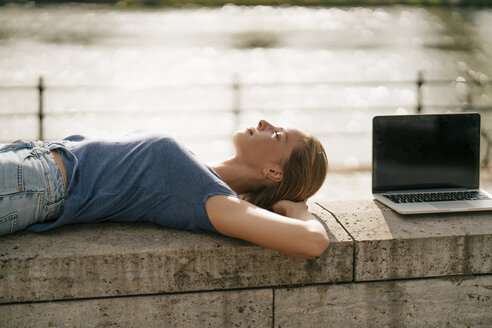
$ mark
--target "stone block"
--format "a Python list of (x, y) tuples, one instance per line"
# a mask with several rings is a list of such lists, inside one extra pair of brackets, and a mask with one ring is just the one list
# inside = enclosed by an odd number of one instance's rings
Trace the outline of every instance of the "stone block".
[(492, 273), (492, 212), (445, 213), (421, 215), (401, 215), (374, 200), (360, 200), (362, 201), (326, 202), (318, 203), (333, 214), (354, 240), (355, 244), (354, 280), (361, 281), (414, 278), (457, 275)]
[(433, 278), (409, 280), (368, 282), (314, 286), (299, 288), (275, 290), (274, 327), (290, 328), (307, 327), (313, 328), (344, 327), (486, 327), (492, 326), (492, 275), (484, 276), (465, 276), (457, 278)]
[(5, 328), (16, 327), (161, 327), (272, 327), (272, 289), (258, 289), (256, 290), (208, 292), (148, 296), (120, 297), (99, 299), (0, 305), (0, 326)]
[(322, 256), (309, 260), (292, 258), (273, 250), (257, 246), (250, 243), (214, 234), (196, 234), (188, 232), (166, 229), (150, 224), (103, 223), (67, 226), (41, 233), (20, 232), (0, 238), (0, 303), (23, 302), (163, 293), (216, 290), (348, 281), (352, 279), (353, 245), (351, 239), (328, 212), (316, 206), (314, 210), (329, 227), (331, 245)]

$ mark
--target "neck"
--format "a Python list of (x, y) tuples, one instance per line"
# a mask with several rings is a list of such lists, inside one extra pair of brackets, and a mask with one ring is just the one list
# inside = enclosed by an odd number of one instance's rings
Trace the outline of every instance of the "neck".
[(220, 176), (222, 180), (226, 183), (238, 194), (243, 194), (257, 189), (265, 185), (265, 180), (261, 170), (254, 169), (246, 165), (235, 157), (230, 158), (230, 159), (211, 165), (212, 169)]

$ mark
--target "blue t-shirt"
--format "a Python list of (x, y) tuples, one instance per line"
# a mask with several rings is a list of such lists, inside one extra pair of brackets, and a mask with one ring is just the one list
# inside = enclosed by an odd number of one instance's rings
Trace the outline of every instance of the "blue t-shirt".
[(68, 184), (67, 197), (62, 215), (54, 221), (35, 224), (29, 227), (29, 231), (42, 231), (68, 224), (108, 221), (127, 222), (151, 222), (165, 227), (188, 230), (196, 232), (217, 231), (211, 223), (205, 209), (205, 203), (208, 197), (214, 195), (230, 195), (239, 197), (212, 169), (198, 160), (195, 155), (168, 136), (158, 135), (132, 135), (114, 140), (91, 139), (76, 135), (50, 144), (50, 149), (60, 151), (66, 168)]

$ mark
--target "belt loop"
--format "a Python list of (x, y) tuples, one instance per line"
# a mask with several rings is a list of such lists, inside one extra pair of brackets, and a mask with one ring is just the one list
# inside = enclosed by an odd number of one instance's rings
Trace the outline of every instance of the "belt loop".
[(48, 142), (44, 141), (35, 141), (33, 142), (34, 146), (34, 149), (32, 150), (38, 150), (46, 152), (50, 152), (48, 145)]

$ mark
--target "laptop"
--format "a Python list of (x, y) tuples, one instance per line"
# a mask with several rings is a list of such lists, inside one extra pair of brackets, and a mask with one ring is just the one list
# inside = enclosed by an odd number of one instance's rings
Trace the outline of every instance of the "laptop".
[(454, 114), (410, 115), (376, 116), (373, 120), (373, 129), (372, 188), (373, 198), (402, 214), (412, 214), (442, 212), (455, 212), (492, 210), (492, 199), (490, 194), (479, 189), (480, 167), (480, 137), (481, 127), (480, 116), (477, 112)]

